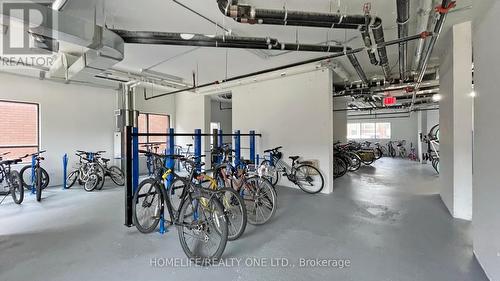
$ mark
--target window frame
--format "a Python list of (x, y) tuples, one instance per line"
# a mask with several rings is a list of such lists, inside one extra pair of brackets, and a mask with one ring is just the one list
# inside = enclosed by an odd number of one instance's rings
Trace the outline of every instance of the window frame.
[[(347, 125), (347, 139), (350, 140), (388, 140), (392, 139), (392, 123), (390, 122), (348, 122)], [(363, 124), (374, 124), (375, 129), (374, 138), (363, 138), (361, 133)], [(391, 135), (387, 138), (380, 138), (377, 132), (377, 125), (380, 124), (389, 124), (390, 134)], [(349, 124), (356, 124), (359, 130), (359, 138), (353, 137), (349, 137)]]
[[(149, 115), (154, 115), (168, 117), (168, 128), (171, 128), (171, 116), (168, 114), (159, 113), (147, 112), (139, 112), (139, 114), (137, 117), (138, 119), (140, 114), (144, 114), (146, 117), (146, 132), (144, 133), (149, 134), (150, 132), (150, 128)], [(146, 136), (146, 142), (143, 142), (139, 141), (139, 144), (151, 144), (151, 143), (155, 144), (159, 144), (166, 143), (166, 141), (164, 142), (150, 142), (150, 136)]]
[[(4, 102), (5, 103), (12, 103), (19, 104), (34, 105), (36, 106), (37, 130), (37, 132), (36, 130), (37, 135), (36, 139), (37, 143), (36, 145), (5, 145), (5, 146), (0, 144), (0, 148), (2, 149), (17, 148), (36, 148), (36, 151), (40, 151), (41, 143), (41, 121), (40, 104), (35, 102), (27, 102), (23, 101), (13, 100), (0, 99), (0, 103)], [(26, 163), (28, 162), (23, 161), (22, 163)]]

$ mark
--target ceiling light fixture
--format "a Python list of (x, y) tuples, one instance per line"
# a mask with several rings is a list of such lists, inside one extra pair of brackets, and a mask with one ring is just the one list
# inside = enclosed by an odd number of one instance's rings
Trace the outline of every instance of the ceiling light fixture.
[(69, 1), (67, 0), (55, 0), (52, 5), (51, 8), (56, 11), (60, 11), (66, 4)]
[(180, 35), (182, 39), (187, 40), (193, 39), (192, 38), (196, 35), (192, 34), (186, 34), (184, 33)]
[(477, 95), (475, 91), (473, 91), (470, 93), (470, 97), (475, 98)]
[(442, 98), (443, 97), (439, 94), (435, 94), (432, 96), (432, 100), (435, 102), (437, 102), (441, 100)]

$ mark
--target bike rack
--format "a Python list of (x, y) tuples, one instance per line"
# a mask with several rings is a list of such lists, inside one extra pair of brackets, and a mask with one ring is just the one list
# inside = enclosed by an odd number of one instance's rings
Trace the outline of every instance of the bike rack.
[[(250, 137), (250, 160), (254, 162), (259, 160), (259, 156), (255, 154), (256, 148), (256, 137), (262, 137), (262, 134), (257, 134), (252, 130), (247, 134), (243, 134), (238, 130), (233, 134), (223, 134), (222, 130), (216, 131), (210, 134), (202, 133), (201, 129), (197, 129), (192, 133), (175, 133), (175, 129), (171, 128), (165, 133), (139, 133), (137, 128), (130, 126), (125, 126), (125, 148), (123, 157), (126, 161), (125, 174), (125, 226), (129, 227), (133, 227), (132, 212), (133, 196), (137, 189), (139, 184), (139, 137), (148, 136), (166, 137), (167, 148), (166, 149), (167, 154), (175, 154), (175, 137), (194, 137), (194, 154), (198, 164), (197, 170), (201, 172), (201, 164), (202, 146), (202, 137), (214, 137), (214, 146), (218, 147), (222, 146), (224, 136), (229, 136), (234, 137), (235, 165), (238, 165), (241, 157), (241, 136)], [(162, 213), (159, 233), (163, 234), (169, 230), (165, 226), (165, 220)], [(172, 159), (166, 159), (165, 166), (170, 169), (174, 169), (175, 161)]]
[(67, 153), (63, 155), (63, 190), (68, 189), (66, 188), (67, 184), (67, 168), (69, 159)]
[(35, 174), (36, 156), (34, 155), (32, 155), (31, 160), (31, 194), (36, 194), (35, 179)]

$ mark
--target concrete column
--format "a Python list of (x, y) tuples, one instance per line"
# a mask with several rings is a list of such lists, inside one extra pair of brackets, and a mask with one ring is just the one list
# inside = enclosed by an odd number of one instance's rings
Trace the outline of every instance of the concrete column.
[(347, 140), (347, 111), (334, 111), (337, 110), (342, 110), (347, 108), (347, 104), (351, 99), (351, 97), (338, 97), (333, 99), (333, 110), (334, 108), (333, 117), (333, 139), (334, 143), (338, 141), (345, 143)]
[(472, 155), (473, 135), (472, 126), (473, 121), (472, 108), (473, 100), (470, 95), (472, 91), (472, 55), (471, 22), (454, 25), (450, 31), (442, 37), (443, 45), (448, 47), (441, 57), (440, 74), (440, 92), (442, 99), (440, 103), (440, 160), (441, 198), (454, 218), (472, 220)]
[(427, 111), (419, 111), (418, 114), (417, 121), (418, 123), (417, 128), (418, 126), (417, 139), (418, 144), (417, 146), (418, 156), (420, 163), (424, 164), (428, 162), (422, 158), (422, 155), (427, 152), (427, 143), (421, 141), (424, 136), (428, 134), (429, 129), (427, 126), (428, 120), (427, 115)]

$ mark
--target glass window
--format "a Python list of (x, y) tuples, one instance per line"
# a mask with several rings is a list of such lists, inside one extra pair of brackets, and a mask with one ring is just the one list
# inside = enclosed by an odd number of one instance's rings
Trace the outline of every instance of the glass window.
[(39, 127), (38, 112), (39, 108), (38, 104), (18, 102), (0, 101), (0, 111), (3, 115), (0, 119), (0, 153), (11, 152), (4, 158), (11, 159), (33, 153), (39, 150)]
[(376, 136), (375, 131), (375, 123), (361, 123), (361, 139), (375, 139)]
[(360, 137), (360, 123), (348, 123), (347, 126), (347, 138), (350, 139), (359, 139)]
[[(170, 116), (168, 115), (155, 114), (145, 113), (140, 113), (138, 117), (138, 129), (140, 133), (159, 133), (166, 134), (170, 126)], [(148, 137), (140, 137), (139, 143), (155, 143), (160, 144), (159, 151), (165, 150), (166, 146), (166, 136), (150, 136)]]
[(376, 123), (376, 138), (379, 139), (391, 139), (391, 123)]

